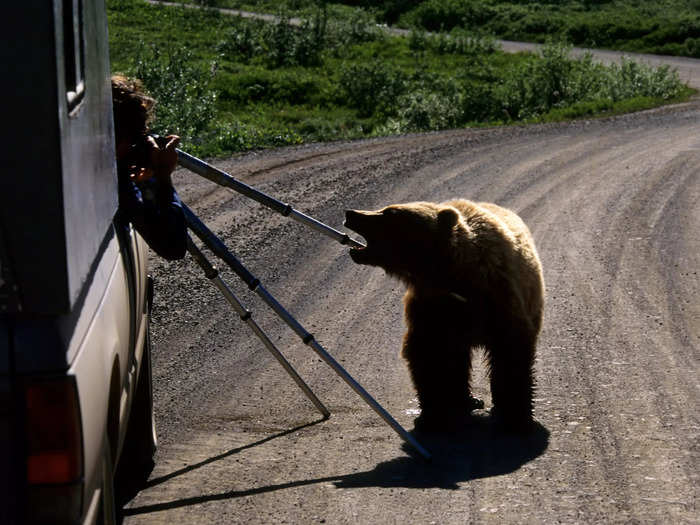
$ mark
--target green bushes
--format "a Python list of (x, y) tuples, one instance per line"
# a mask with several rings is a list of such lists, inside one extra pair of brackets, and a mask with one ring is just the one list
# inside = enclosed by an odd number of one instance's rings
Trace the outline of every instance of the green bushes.
[(216, 48), (226, 59), (251, 64), (263, 64), (271, 68), (278, 68), (298, 66), (305, 67), (313, 67), (322, 65), (325, 53), (337, 55), (348, 46), (369, 42), (382, 38), (381, 32), (371, 21), (368, 15), (356, 13), (344, 20), (329, 20), (326, 9), (319, 9), (310, 20), (305, 20), (298, 26), (292, 25), (288, 16), (284, 14), (274, 23), (245, 19), (240, 17), (232, 18), (231, 25), (223, 34), (223, 39), (218, 42)]
[(342, 54), (342, 50), (350, 46), (384, 39), (385, 36), (381, 29), (376, 25), (374, 19), (369, 13), (362, 11), (354, 11), (346, 17), (338, 19), (329, 19), (327, 23), (327, 44), (330, 51), (337, 55)]
[(569, 49), (561, 45), (550, 44), (545, 46), (537, 57), (522, 63), (513, 68), (495, 92), (500, 101), (501, 109), (508, 119), (517, 120), (532, 118), (543, 114), (556, 107), (560, 107), (587, 98), (589, 91), (582, 81), (592, 79), (602, 67), (592, 62), (589, 57), (578, 60), (569, 59)]
[(666, 67), (654, 68), (627, 60), (608, 66), (594, 62), (590, 55), (572, 59), (569, 47), (559, 44), (547, 44), (540, 53), (499, 72), (498, 77), (487, 83), (476, 81), (466, 73), (458, 83), (447, 83), (429, 90), (419, 85), (405, 85), (403, 96), (399, 97), (391, 121), (379, 130), (399, 132), (437, 130), (479, 122), (503, 122), (547, 120), (586, 115), (614, 109), (621, 102), (634, 99), (643, 101), (642, 107), (648, 107), (651, 100), (669, 100), (680, 96), (685, 89), (677, 74)]
[(654, 69), (627, 61), (615, 66), (602, 66), (589, 57), (571, 58), (568, 47), (550, 43), (537, 55), (507, 55), (498, 50), (493, 39), (458, 28), (448, 34), (432, 35), (418, 30), (403, 38), (385, 36), (364, 14), (338, 21), (319, 10), (311, 21), (296, 27), (220, 15), (216, 12), (151, 6), (140, 0), (109, 0), (111, 56), (115, 69), (140, 78), (158, 102), (154, 131), (162, 134), (174, 131), (183, 137), (183, 147), (196, 154), (214, 156), (250, 149), (295, 144), (306, 141), (358, 138), (365, 136), (444, 129), (469, 125), (550, 120), (646, 107), (687, 94), (676, 74), (666, 68)]
[(423, 2), (404, 17), (404, 22), (431, 31), (451, 30), (455, 27), (460, 27), (472, 29), (483, 25), (495, 16), (495, 10), (485, 2), (477, 0), (428, 0)]
[(454, 128), (459, 126), (463, 118), (461, 110), (461, 93), (457, 91), (447, 95), (439, 92), (423, 90), (406, 93), (399, 101), (398, 122), (400, 131), (429, 131)]
[(320, 101), (320, 91), (322, 87), (315, 76), (299, 68), (281, 71), (277, 70), (273, 71), (259, 67), (254, 67), (236, 74), (222, 73), (215, 83), (219, 90), (219, 98), (222, 104), (228, 107), (261, 103), (273, 105), (301, 105)]
[(216, 50), (225, 58), (233, 62), (249, 63), (255, 57), (262, 55), (264, 52), (264, 48), (259, 40), (257, 27), (265, 22), (253, 23), (235, 23), (223, 33), (223, 39), (217, 43)]
[(479, 57), (494, 52), (497, 48), (496, 42), (492, 37), (475, 33), (459, 28), (455, 28), (448, 33), (444, 32), (431, 34), (419, 29), (412, 30), (409, 35), (408, 45), (411, 50), (418, 51), (431, 51), (437, 54), (444, 54), (459, 55), (471, 57)]
[(263, 63), (272, 68), (295, 66), (307, 67), (320, 65), (326, 45), (326, 15), (320, 15), (311, 21), (306, 21), (299, 27), (291, 26), (288, 16), (282, 16), (277, 22), (271, 23), (234, 18), (230, 28), (224, 32), (223, 37), (216, 46), (217, 51), (229, 60), (247, 63)]
[(180, 134), (186, 144), (206, 129), (210, 124), (215, 114), (216, 93), (211, 89), (211, 82), (217, 68), (213, 62), (208, 70), (194, 64), (192, 53), (186, 50), (175, 51), (171, 48), (163, 52), (160, 48), (141, 45), (141, 52), (134, 58), (132, 66), (126, 72), (131, 76), (141, 79), (148, 91), (157, 101), (155, 121), (151, 127), (154, 132), (164, 135), (174, 133)]
[(667, 66), (653, 68), (640, 64), (628, 59), (623, 59), (619, 65), (613, 64), (603, 73), (606, 81), (600, 83), (601, 96), (616, 101), (620, 101), (637, 97), (646, 97), (667, 100), (677, 97), (681, 92), (683, 87), (678, 75)]
[(376, 60), (368, 64), (360, 63), (342, 67), (339, 77), (339, 102), (345, 103), (350, 107), (356, 109), (360, 118), (378, 115), (386, 117), (396, 112), (396, 102), (399, 96), (404, 93), (407, 88), (406, 81), (406, 76), (402, 71), (379, 60)]
[(645, 97), (667, 100), (680, 96), (684, 87), (677, 74), (664, 67), (656, 69), (624, 59), (620, 65), (614, 64), (607, 66), (594, 62), (589, 54), (575, 60), (569, 56), (569, 48), (561, 45), (550, 44), (545, 46), (538, 57), (515, 67), (493, 93), (508, 119), (519, 120), (545, 117), (552, 110), (575, 106), (582, 103), (604, 103), (606, 108), (626, 99)]
[(696, 0), (666, 0), (658, 2), (640, 2), (632, 0), (514, 0), (507, 1), (485, 0), (333, 0), (329, 2), (316, 0), (188, 0), (192, 2), (215, 3), (222, 7), (235, 7), (264, 12), (276, 12), (281, 9), (299, 10), (306, 17), (321, 5), (328, 6), (329, 11), (348, 17), (361, 12), (357, 7), (364, 8), (373, 14), (378, 21), (390, 24), (398, 23), (404, 27), (415, 27), (431, 31), (449, 31), (456, 27), (492, 34), (503, 39), (543, 42), (550, 38), (562, 39), (575, 45), (631, 51), (700, 57), (700, 9)]
[(307, 67), (321, 65), (321, 55), (324, 50), (326, 33), (326, 18), (325, 11), (319, 11), (312, 21), (304, 21), (300, 28), (293, 27), (287, 17), (283, 16), (275, 24), (268, 24), (269, 29), (262, 32), (265, 43), (265, 49), (267, 57), (272, 67), (295, 66)]
[(303, 143), (303, 138), (293, 130), (287, 128), (263, 127), (245, 125), (239, 122), (228, 122), (217, 126), (194, 145), (198, 153), (204, 156), (216, 156), (225, 153), (240, 152), (255, 149), (277, 147), (299, 144)]
[(400, 19), (402, 24), (409, 27), (417, 27), (432, 31), (442, 31), (459, 27), (491, 33), (503, 39), (543, 42), (552, 37), (563, 39), (575, 45), (653, 53), (661, 53), (700, 57), (700, 50), (696, 41), (700, 36), (700, 15), (696, 5), (684, 0), (671, 0), (664, 2), (634, 2), (626, 0), (585, 0), (581, 2), (570, 0), (539, 2), (522, 1), (496, 2), (485, 0), (425, 0), (414, 8), (403, 12)]

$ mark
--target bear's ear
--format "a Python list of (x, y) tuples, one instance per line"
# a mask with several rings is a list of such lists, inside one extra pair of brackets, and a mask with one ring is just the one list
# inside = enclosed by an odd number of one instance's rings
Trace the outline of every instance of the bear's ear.
[(439, 211), (438, 216), (438, 225), (440, 230), (443, 231), (451, 230), (456, 225), (459, 220), (459, 215), (457, 211), (453, 208), (449, 207), (450, 208), (445, 208)]

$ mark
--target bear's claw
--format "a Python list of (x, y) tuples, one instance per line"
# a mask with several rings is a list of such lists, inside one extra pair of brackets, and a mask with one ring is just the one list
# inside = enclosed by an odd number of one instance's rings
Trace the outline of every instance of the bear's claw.
[(485, 405), (483, 400), (469, 395), (467, 399), (467, 407), (469, 411), (475, 410), (478, 409), (483, 409)]

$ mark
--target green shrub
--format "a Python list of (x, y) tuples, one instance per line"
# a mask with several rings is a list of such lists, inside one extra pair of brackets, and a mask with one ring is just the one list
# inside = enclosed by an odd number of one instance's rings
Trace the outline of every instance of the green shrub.
[(650, 97), (663, 100), (668, 100), (679, 96), (684, 88), (677, 73), (666, 66), (655, 68), (625, 59), (619, 64), (603, 65), (594, 61), (589, 54), (577, 59), (569, 57), (569, 46), (549, 43), (542, 48), (539, 55), (527, 62), (516, 65), (494, 89), (493, 95), (508, 119), (516, 120), (532, 118), (547, 113), (553, 109), (564, 108), (580, 103), (604, 100), (616, 102), (637, 97)]
[(265, 103), (274, 105), (283, 104), (294, 104), (298, 105), (311, 102), (317, 95), (319, 90), (318, 79), (302, 69), (282, 70), (271, 71), (260, 67), (248, 69), (237, 74), (222, 73), (219, 98), (225, 104), (244, 105), (254, 103)]
[(401, 124), (402, 131), (407, 132), (430, 131), (452, 128), (456, 127), (462, 119), (461, 109), (462, 105), (460, 94), (456, 92), (450, 96), (433, 91), (419, 90), (410, 92), (399, 98), (398, 120)]
[(217, 156), (225, 153), (246, 151), (251, 150), (300, 144), (304, 141), (301, 136), (293, 130), (281, 128), (263, 128), (246, 125), (238, 122), (222, 123), (201, 138), (194, 145), (200, 155), (209, 156)]
[(462, 85), (461, 92), (461, 107), (462, 123), (477, 122), (486, 122), (502, 118), (501, 114), (502, 110), (501, 104), (495, 95), (493, 86), (489, 83), (484, 83), (468, 80)]
[(367, 64), (359, 63), (348, 66), (343, 66), (340, 72), (339, 85), (339, 102), (347, 105), (357, 110), (359, 117), (363, 118), (379, 114), (385, 116), (394, 115), (397, 109), (397, 100), (406, 90), (406, 75), (402, 71), (379, 60), (376, 60)]
[(601, 96), (617, 101), (639, 97), (650, 97), (667, 100), (674, 98), (682, 92), (683, 85), (676, 71), (671, 70), (668, 65), (655, 68), (624, 58), (621, 63), (611, 65), (607, 70), (607, 82), (602, 85)]
[(326, 141), (342, 139), (351, 139), (362, 138), (365, 134), (362, 127), (362, 123), (354, 118), (335, 120), (331, 118), (324, 117), (304, 118), (299, 124), (299, 131), (306, 141)]
[(239, 18), (235, 18), (231, 28), (226, 31), (216, 47), (217, 51), (228, 60), (246, 63), (250, 63), (260, 56), (261, 62), (272, 68), (278, 68), (296, 66), (318, 66), (323, 63), (323, 52), (330, 52), (338, 56), (343, 55), (349, 46), (373, 41), (384, 38), (384, 34), (373, 22), (369, 14), (357, 11), (347, 18), (341, 19), (330, 19), (325, 9), (317, 8), (310, 19), (302, 22), (300, 26), (289, 25), (289, 16), (283, 15), (274, 25), (266, 22)]
[(285, 15), (281, 17), (276, 23), (267, 25), (263, 33), (264, 46), (267, 52), (268, 63), (273, 67), (296, 66), (316, 66), (321, 64), (321, 56), (325, 46), (327, 17), (325, 10), (319, 10), (313, 20), (305, 20), (300, 27), (291, 26), (289, 18)]
[(413, 51), (425, 51), (429, 49), (429, 40), (430, 38), (426, 30), (422, 28), (415, 28), (410, 31), (408, 39), (408, 47)]
[(573, 66), (573, 61), (568, 58), (568, 48), (560, 45), (547, 45), (542, 50), (539, 55), (528, 61), (520, 63), (510, 70), (504, 80), (495, 90), (494, 94), (501, 104), (503, 113), (510, 119), (515, 120), (529, 118), (547, 111), (561, 103), (567, 98), (567, 85)]
[(417, 28), (410, 31), (408, 39), (408, 45), (410, 50), (417, 51), (431, 51), (437, 54), (444, 55), (457, 55), (474, 57), (487, 55), (496, 51), (497, 47), (495, 39), (490, 36), (479, 35), (457, 27), (448, 33), (442, 32), (434, 34), (430, 34), (421, 28)]
[(684, 50), (679, 54), (686, 55), (692, 57), (700, 58), (700, 38), (689, 38), (684, 41), (682, 49)]
[(700, 38), (700, 19), (696, 1), (670, 0), (663, 2), (633, 2), (629, 0), (566, 0), (541, 2), (526, 0), (513, 0), (509, 2), (499, 2), (487, 0), (425, 0), (412, 9), (404, 9), (401, 24), (431, 31), (443, 31), (458, 27), (490, 33), (504, 39), (543, 42), (552, 37), (563, 38), (575, 45), (654, 53), (670, 53), (695, 56), (695, 46), (684, 46), (686, 40)]
[(261, 41), (260, 33), (262, 25), (240, 19), (240, 20), (224, 33), (224, 39), (218, 43), (216, 48), (219, 53), (228, 60), (246, 63), (250, 62), (255, 57), (261, 55), (264, 51)]
[(213, 62), (208, 70), (196, 66), (191, 52), (186, 49), (178, 50), (168, 49), (164, 51), (157, 47), (143, 44), (127, 73), (131, 76), (141, 79), (148, 93), (157, 100), (156, 117), (151, 130), (160, 134), (176, 133), (180, 135), (185, 143), (189, 141), (207, 128), (215, 115), (216, 94), (210, 86), (216, 71), (216, 66)]
[(348, 46), (368, 42), (379, 40), (384, 38), (384, 34), (381, 30), (374, 22), (372, 15), (363, 11), (354, 11), (349, 17), (342, 19), (329, 19), (327, 25), (327, 44), (330, 49), (336, 53), (341, 52)]
[(473, 28), (484, 24), (494, 16), (494, 11), (488, 3), (477, 0), (428, 0), (423, 2), (402, 19), (407, 23), (432, 31), (450, 30), (455, 27)]
[(490, 54), (496, 51), (497, 47), (496, 41), (493, 37), (472, 33), (460, 28), (455, 28), (448, 34), (444, 33), (440, 33), (431, 39), (431, 47), (436, 53), (443, 54), (450, 54), (474, 57), (486, 55)]

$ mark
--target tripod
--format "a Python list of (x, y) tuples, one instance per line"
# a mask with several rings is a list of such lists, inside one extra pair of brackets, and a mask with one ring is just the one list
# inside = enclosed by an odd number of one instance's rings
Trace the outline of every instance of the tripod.
[[(248, 287), (254, 292), (324, 361), (405, 441), (411, 445), (427, 461), (432, 455), (386, 411), (313, 337), (263, 286), (259, 280), (231, 253), (225, 245), (194, 213), (190, 208), (183, 204), (184, 213), (188, 228), (218, 257), (225, 262)], [(333, 238), (342, 244), (363, 245), (340, 232), (245, 184), (196, 158), (178, 150), (178, 161), (180, 165), (220, 185), (231, 188), (285, 215), (293, 218)], [(217, 271), (195, 244), (188, 236), (188, 250), (205, 274), (222, 293), (227, 300), (294, 380), (325, 418), (330, 417), (330, 412), (314, 394), (252, 318), (252, 314), (241, 303), (219, 276)]]

